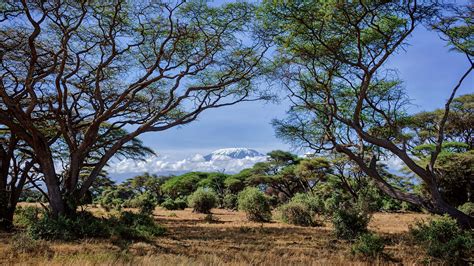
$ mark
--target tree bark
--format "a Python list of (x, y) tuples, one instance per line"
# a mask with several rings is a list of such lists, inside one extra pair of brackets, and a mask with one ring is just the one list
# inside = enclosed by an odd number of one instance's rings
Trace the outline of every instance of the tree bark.
[[(344, 153), (351, 159), (357, 163), (363, 172), (375, 181), (375, 183), (380, 190), (387, 195), (395, 199), (407, 202), (419, 207), (424, 208), (433, 213), (442, 215), (447, 214), (456, 220), (461, 227), (465, 229), (474, 229), (474, 218), (462, 212), (446, 203), (439, 192), (435, 182), (428, 183), (431, 197), (430, 199), (425, 199), (417, 195), (399, 190), (386, 182), (379, 173), (376, 168), (376, 162), (374, 156), (368, 166), (363, 159), (359, 157), (343, 146), (336, 145), (336, 151)], [(429, 172), (425, 172), (423, 176), (419, 176), (424, 180), (435, 180), (433, 176), (427, 176)]]

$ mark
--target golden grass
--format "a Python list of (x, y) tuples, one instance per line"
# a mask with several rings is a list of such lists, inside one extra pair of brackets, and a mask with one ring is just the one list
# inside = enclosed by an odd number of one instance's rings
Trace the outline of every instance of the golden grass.
[[(369, 226), (370, 230), (382, 235), (388, 242), (383, 256), (370, 262), (350, 254), (350, 243), (336, 239), (329, 224), (319, 227), (303, 227), (288, 225), (278, 221), (262, 224), (247, 221), (244, 213), (217, 209), (213, 209), (213, 216), (217, 221), (210, 223), (204, 220), (205, 215), (193, 213), (190, 209), (179, 211), (169, 211), (158, 209), (154, 213), (156, 221), (168, 228), (166, 234), (147, 243), (142, 242), (130, 243), (105, 239), (89, 239), (72, 242), (49, 242), (49, 252), (30, 254), (25, 253), (17, 254), (11, 251), (11, 234), (0, 234), (0, 264), (45, 265), (224, 265), (323, 265), (406, 264), (421, 264), (425, 257), (421, 249), (410, 244), (407, 234), (409, 227), (415, 220), (429, 217), (424, 214), (393, 214), (379, 213), (375, 214)], [(95, 208), (88, 208), (97, 215), (105, 215), (102, 210)]]

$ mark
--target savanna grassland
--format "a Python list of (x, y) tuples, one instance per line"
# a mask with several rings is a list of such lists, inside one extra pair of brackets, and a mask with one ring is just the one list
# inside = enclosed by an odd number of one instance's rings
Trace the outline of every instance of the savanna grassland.
[[(349, 242), (337, 239), (334, 235), (330, 224), (325, 222), (321, 227), (303, 227), (285, 224), (277, 220), (266, 223), (249, 222), (243, 212), (213, 209), (213, 221), (207, 221), (204, 214), (193, 213), (191, 209), (169, 211), (157, 208), (154, 213), (155, 220), (167, 229), (164, 235), (145, 242), (128, 242), (117, 239), (87, 239), (69, 242), (53, 241), (42, 241), (35, 243), (31, 250), (26, 250), (13, 252), (12, 245), (23, 245), (28, 248), (32, 243), (13, 243), (15, 238), (10, 234), (0, 234), (0, 264), (69, 265), (220, 265), (286, 265), (337, 264), (341, 265), (378, 263), (383, 264), (421, 264), (427, 261), (423, 250), (412, 244), (408, 232), (410, 224), (420, 219), (429, 218), (427, 214), (401, 213), (374, 213), (368, 229), (381, 235), (385, 240), (386, 246), (382, 256), (369, 260), (352, 255)], [(101, 208), (88, 208), (96, 215), (107, 215)]]

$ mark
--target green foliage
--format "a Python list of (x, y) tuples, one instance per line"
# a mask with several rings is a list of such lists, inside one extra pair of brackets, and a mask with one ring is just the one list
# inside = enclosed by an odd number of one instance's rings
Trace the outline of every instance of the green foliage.
[(109, 229), (105, 223), (99, 218), (94, 217), (92, 214), (85, 212), (81, 212), (74, 218), (70, 218), (63, 216), (53, 217), (47, 213), (36, 221), (32, 221), (27, 230), (31, 237), (35, 239), (56, 240), (63, 240), (68, 241), (81, 238), (92, 237), (107, 237)]
[(31, 226), (31, 224), (37, 222), (40, 217), (40, 215), (44, 215), (45, 211), (42, 209), (35, 207), (31, 206), (23, 207), (20, 206), (16, 208), (13, 221), (14, 221), (14, 225), (21, 228), (26, 228), (30, 226)]
[(170, 198), (166, 198), (165, 201), (160, 204), (160, 206), (168, 210), (183, 210), (188, 206), (187, 201), (183, 198), (178, 198), (175, 200), (174, 200)]
[(191, 172), (181, 175), (172, 177), (166, 181), (161, 187), (162, 191), (170, 197), (174, 199), (181, 196), (187, 196), (194, 192), (197, 188), (200, 181), (208, 178), (209, 173), (197, 172)]
[(380, 255), (383, 251), (385, 246), (382, 238), (375, 234), (369, 233), (365, 233), (361, 235), (360, 235), (352, 246), (351, 249), (352, 253), (356, 255), (361, 255), (367, 257), (374, 258)]
[(160, 177), (156, 175), (150, 174), (146, 172), (141, 175), (138, 175), (128, 179), (121, 185), (127, 188), (135, 194), (141, 194), (146, 192), (151, 194), (157, 201), (163, 200), (163, 194), (161, 189), (161, 185), (170, 177)]
[(121, 186), (117, 186), (119, 187), (110, 187), (104, 190), (101, 196), (99, 197), (98, 202), (100, 205), (108, 211), (112, 209), (115, 210), (121, 210), (125, 203), (133, 197), (133, 192), (126, 188)]
[(85, 238), (108, 238), (112, 236), (117, 236), (123, 239), (147, 239), (164, 233), (164, 228), (156, 224), (151, 216), (140, 213), (122, 212), (119, 217), (103, 218), (96, 217), (87, 212), (80, 212), (74, 217), (70, 217), (60, 216), (56, 217), (46, 214), (38, 218), (33, 221), (29, 222), (27, 230), (28, 234), (34, 239), (57, 240), (63, 240), (68, 241)]
[(300, 203), (301, 203), (307, 206), (310, 211), (314, 214), (321, 213), (324, 211), (324, 203), (319, 197), (315, 196), (305, 193), (297, 193), (291, 200), (291, 202)]
[(168, 198), (166, 199), (164, 199), (166, 200), (159, 205), (167, 210), (177, 210), (176, 206), (173, 200), (174, 199)]
[(194, 209), (193, 210), (194, 212), (203, 213), (210, 213), (210, 210), (214, 207), (215, 207), (217, 201), (217, 197), (215, 193), (213, 191), (204, 189), (205, 188), (198, 188), (193, 194), (189, 196), (189, 206)]
[(426, 250), (428, 255), (438, 258), (453, 262), (459, 261), (464, 258), (466, 258), (471, 255), (474, 248), (474, 237), (473, 232), (461, 230), (454, 219), (446, 215), (432, 220), (427, 223), (419, 222), (411, 229), (411, 233), (417, 243), (421, 244)]
[(237, 193), (241, 191), (245, 188), (246, 184), (246, 180), (248, 180), (253, 174), (253, 170), (250, 168), (246, 169), (244, 169), (240, 172), (234, 175), (232, 175), (228, 177), (224, 180), (224, 185), (228, 191), (229, 190), (232, 193)]
[(367, 232), (367, 227), (370, 220), (370, 215), (365, 211), (360, 208), (354, 206), (350, 206), (352, 207), (341, 208), (334, 211), (332, 217), (332, 223), (334, 227), (335, 233), (338, 238), (352, 240), (350, 239), (354, 239), (361, 234)]
[[(451, 205), (457, 206), (468, 201), (470, 193), (474, 190), (473, 184), (471, 180), (474, 173), (474, 150), (469, 150), (471, 151), (457, 153), (451, 152), (442, 152), (439, 156), (435, 166), (439, 177), (438, 184), (440, 188), (440, 191), (444, 199)], [(423, 166), (427, 165), (430, 157), (422, 157), (418, 163)], [(429, 189), (423, 183), (421, 192), (425, 195), (429, 193)]]
[(22, 190), (22, 191), (18, 200), (20, 202), (31, 202), (29, 203), (38, 202), (46, 202), (46, 200), (43, 194), (37, 190), (31, 189), (25, 189), (27, 190)]
[(199, 187), (208, 188), (212, 189), (219, 197), (222, 197), (225, 191), (225, 180), (231, 175), (229, 175), (222, 173), (208, 173), (207, 178), (201, 180), (198, 184)]
[(265, 194), (256, 188), (252, 187), (248, 187), (238, 194), (238, 206), (239, 210), (245, 211), (247, 215), (247, 218), (251, 221), (263, 222), (267, 222), (271, 220), (271, 211), (268, 199)]
[(157, 204), (157, 202), (155, 198), (150, 192), (147, 191), (143, 193), (136, 196), (129, 201), (129, 206), (132, 207), (139, 208), (140, 212), (147, 215), (151, 215), (153, 212)]
[(234, 210), (238, 209), (237, 208), (238, 203), (238, 199), (237, 195), (228, 193), (228, 194), (225, 195), (223, 199), (223, 207), (227, 209)]
[(140, 213), (126, 212), (122, 212), (119, 218), (114, 221), (114, 219), (110, 219), (110, 224), (117, 224), (117, 226), (111, 226), (109, 234), (118, 236), (124, 239), (130, 239), (145, 240), (150, 239), (153, 237), (161, 235), (165, 233), (165, 228), (157, 224), (151, 216), (144, 214)]
[(459, 210), (469, 215), (474, 217), (474, 203), (472, 202), (467, 202), (462, 205), (458, 207)]
[(174, 200), (175, 208), (178, 210), (183, 210), (188, 207), (188, 204), (186, 198), (182, 197), (180, 197)]
[(280, 206), (279, 210), (281, 215), (281, 219), (286, 223), (291, 224), (302, 226), (313, 226), (315, 225), (313, 212), (310, 210), (306, 204), (299, 202), (294, 202), (292, 201), (288, 203)]

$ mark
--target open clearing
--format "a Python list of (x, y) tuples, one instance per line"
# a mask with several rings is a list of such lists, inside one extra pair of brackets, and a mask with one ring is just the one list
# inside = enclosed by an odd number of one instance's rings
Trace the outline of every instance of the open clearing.
[[(154, 214), (156, 220), (167, 228), (166, 234), (151, 241), (130, 243), (114, 239), (88, 239), (72, 242), (49, 242), (32, 253), (13, 254), (10, 250), (11, 234), (0, 235), (0, 264), (15, 264), (72, 265), (124, 264), (159, 265), (219, 265), (223, 264), (240, 265), (256, 264), (265, 265), (338, 264), (342, 265), (353, 264), (366, 264), (370, 262), (350, 254), (350, 243), (336, 239), (333, 235), (331, 228), (327, 223), (320, 227), (302, 227), (289, 225), (276, 221), (264, 224), (248, 222), (244, 213), (217, 209), (212, 210), (215, 221), (210, 223), (204, 220), (205, 215), (193, 213), (191, 209), (180, 211), (169, 211), (157, 209)], [(371, 263), (406, 264), (421, 263), (426, 259), (421, 249), (411, 244), (408, 235), (409, 225), (420, 219), (425, 219), (430, 216), (423, 214), (399, 213), (377, 213), (373, 216), (369, 229), (382, 235), (387, 240), (384, 256), (371, 261)], [(101, 209), (88, 209), (99, 215), (103, 214)]]

